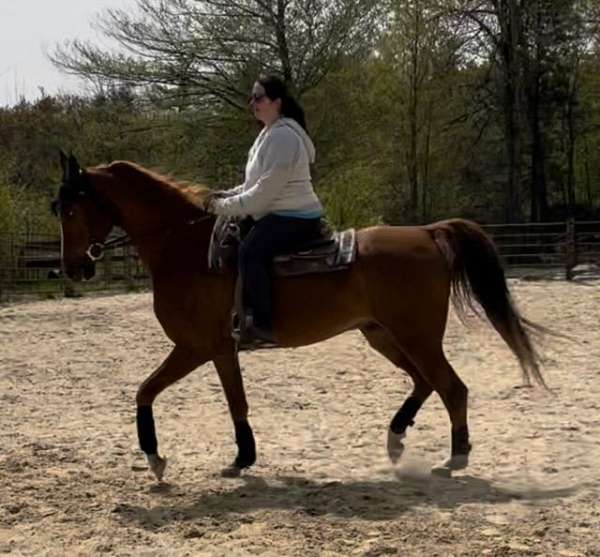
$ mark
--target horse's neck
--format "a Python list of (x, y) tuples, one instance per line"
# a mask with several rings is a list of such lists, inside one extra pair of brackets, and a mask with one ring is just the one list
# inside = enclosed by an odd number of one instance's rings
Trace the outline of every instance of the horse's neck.
[[(180, 195), (166, 189), (162, 191), (156, 184), (144, 184), (145, 177), (141, 176), (137, 180), (127, 181), (114, 174), (98, 181), (99, 188), (115, 208), (120, 220), (119, 224), (130, 238), (143, 262), (151, 271), (158, 266), (165, 252), (165, 247), (168, 243), (177, 241), (178, 233), (184, 232), (187, 225), (201, 214), (197, 207)], [(201, 236), (207, 236), (206, 242), (199, 241), (200, 244), (208, 244), (210, 231)]]

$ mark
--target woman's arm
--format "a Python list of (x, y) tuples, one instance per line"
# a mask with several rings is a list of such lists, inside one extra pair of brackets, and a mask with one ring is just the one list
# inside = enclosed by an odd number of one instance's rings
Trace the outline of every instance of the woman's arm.
[(228, 190), (226, 190), (227, 196), (231, 196), (239, 194), (243, 192), (245, 184), (243, 183), (241, 184)]
[(271, 203), (277, 196), (288, 181), (292, 172), (297, 159), (300, 140), (290, 131), (283, 128), (274, 130), (268, 139), (263, 143), (261, 151), (258, 156), (262, 161), (262, 171), (260, 177), (252, 188), (232, 196), (214, 200), (213, 209), (214, 214), (232, 216), (253, 214), (267, 210)]

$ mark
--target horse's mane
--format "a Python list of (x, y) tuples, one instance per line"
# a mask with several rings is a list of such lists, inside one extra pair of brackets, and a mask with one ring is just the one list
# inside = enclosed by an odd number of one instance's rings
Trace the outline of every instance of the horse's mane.
[(166, 195), (174, 201), (181, 201), (185, 203), (190, 203), (197, 207), (204, 208), (206, 199), (211, 190), (204, 184), (186, 181), (179, 181), (153, 170), (148, 169), (130, 161), (115, 161), (103, 167), (103, 168), (114, 175), (128, 179), (139, 177), (143, 179), (143, 188), (150, 196), (153, 193), (158, 194), (162, 197)]

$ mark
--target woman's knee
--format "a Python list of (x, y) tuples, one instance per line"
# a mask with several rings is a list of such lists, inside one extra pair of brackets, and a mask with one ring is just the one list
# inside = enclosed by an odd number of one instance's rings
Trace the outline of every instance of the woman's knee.
[(239, 251), (239, 256), (241, 266), (246, 266), (260, 259), (259, 252), (253, 242), (243, 242), (240, 246)]
[(266, 238), (262, 237), (259, 235), (253, 235), (245, 239), (240, 246), (239, 254), (241, 262), (262, 262), (267, 261), (274, 256), (272, 247)]

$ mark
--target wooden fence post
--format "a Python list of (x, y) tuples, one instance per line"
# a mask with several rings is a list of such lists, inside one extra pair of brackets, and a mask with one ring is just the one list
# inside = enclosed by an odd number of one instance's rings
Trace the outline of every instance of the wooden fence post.
[(566, 270), (566, 280), (572, 281), (573, 277), (573, 270), (577, 264), (577, 253), (576, 230), (575, 220), (573, 218), (569, 218), (566, 222), (565, 268)]

